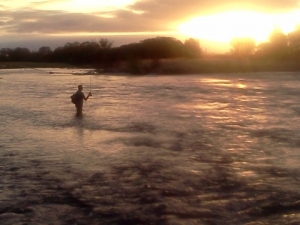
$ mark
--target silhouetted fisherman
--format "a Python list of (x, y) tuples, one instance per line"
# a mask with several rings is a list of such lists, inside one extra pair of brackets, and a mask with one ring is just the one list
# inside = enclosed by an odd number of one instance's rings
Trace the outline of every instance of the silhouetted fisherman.
[(77, 115), (82, 115), (83, 104), (83, 100), (87, 101), (90, 95), (91, 97), (92, 95), (90, 91), (88, 95), (87, 96), (86, 98), (84, 94), (82, 91), (83, 90), (83, 86), (82, 85), (78, 85), (78, 91), (75, 93), (76, 97), (76, 101), (75, 106), (77, 110)]

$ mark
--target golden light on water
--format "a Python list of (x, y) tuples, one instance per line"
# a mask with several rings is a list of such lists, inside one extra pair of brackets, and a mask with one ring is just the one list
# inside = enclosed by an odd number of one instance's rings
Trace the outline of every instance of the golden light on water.
[(232, 38), (241, 37), (251, 37), (257, 42), (262, 42), (267, 41), (269, 35), (274, 28), (278, 27), (285, 33), (293, 31), (298, 23), (300, 25), (300, 10), (296, 10), (291, 12), (282, 14), (269, 14), (250, 11), (232, 11), (194, 18), (180, 25), (178, 28), (181, 33), (194, 38), (203, 39), (219, 42), (226, 43), (230, 42)]
[(208, 85), (218, 86), (231, 87), (236, 87), (242, 89), (248, 88), (246, 87), (248, 86), (244, 84), (239, 82), (233, 82), (229, 80), (223, 79), (209, 78), (205, 78), (207, 79), (201, 79), (201, 82), (206, 83)]
[(241, 83), (237, 83), (239, 84), (235, 85), (239, 88), (243, 89), (247, 87), (247, 86)]
[(198, 104), (194, 106), (194, 108), (203, 109), (209, 110), (214, 109), (225, 109), (228, 105), (228, 103), (224, 103), (217, 102), (213, 103), (210, 103)]

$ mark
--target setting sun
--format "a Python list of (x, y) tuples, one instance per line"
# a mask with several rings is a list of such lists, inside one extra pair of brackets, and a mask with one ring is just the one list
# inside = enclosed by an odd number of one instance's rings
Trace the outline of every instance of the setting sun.
[(262, 42), (267, 40), (270, 33), (275, 27), (278, 27), (285, 33), (291, 32), (295, 29), (296, 25), (300, 23), (300, 11), (299, 10), (284, 14), (267, 14), (250, 11), (234, 11), (194, 18), (189, 21), (182, 24), (178, 27), (180, 32), (190, 37), (209, 40), (218, 42), (227, 43), (233, 38), (240, 37), (251, 37), (257, 42)]

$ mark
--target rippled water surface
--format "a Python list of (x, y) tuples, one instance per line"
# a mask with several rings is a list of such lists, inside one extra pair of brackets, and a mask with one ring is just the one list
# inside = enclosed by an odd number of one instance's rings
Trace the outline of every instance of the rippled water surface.
[[(300, 224), (300, 73), (217, 74), (211, 75), (129, 77), (125, 76), (79, 75), (72, 70), (50, 69), (25, 69), (21, 70), (0, 70), (0, 180), (0, 224), (60, 224), (64, 225), (133, 224), (229, 224)], [(92, 88), (93, 96), (84, 104), (84, 114), (82, 118), (75, 117), (75, 107), (70, 101), (70, 95), (77, 90), (77, 84), (83, 84), (85, 94)]]

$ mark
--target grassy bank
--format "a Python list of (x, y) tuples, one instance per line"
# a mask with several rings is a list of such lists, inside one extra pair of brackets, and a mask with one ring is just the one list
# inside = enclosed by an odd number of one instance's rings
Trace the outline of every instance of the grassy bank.
[(69, 64), (59, 63), (45, 63), (27, 62), (0, 62), (0, 69), (9, 69), (26, 68), (74, 68), (74, 66), (68, 65)]
[[(98, 72), (102, 74), (117, 73), (137, 75), (154, 74), (160, 75), (162, 74), (166, 75), (187, 74), (221, 73), (231, 73), (254, 72), (293, 72), (300, 71), (300, 61), (278, 61), (255, 59), (256, 58), (248, 59), (238, 59), (231, 57), (221, 56), (223, 57), (205, 57), (197, 59), (171, 59), (149, 60), (132, 60), (116, 63), (112, 66), (104, 70), (97, 68)], [(77, 66), (61, 63), (45, 63), (23, 62), (0, 62), (0, 69), (29, 68), (94, 68), (90, 65), (82, 66)]]
[(230, 73), (253, 72), (289, 72), (300, 71), (300, 62), (292, 61), (274, 61), (270, 60), (248, 59), (237, 59), (229, 57), (223, 57), (219, 58), (215, 57), (205, 57), (207, 58), (195, 59), (186, 59), (158, 60), (154, 61), (146, 60), (143, 61), (125, 62), (117, 65), (114, 69), (120, 72), (123, 72), (131, 74), (192, 74), (215, 73)]

